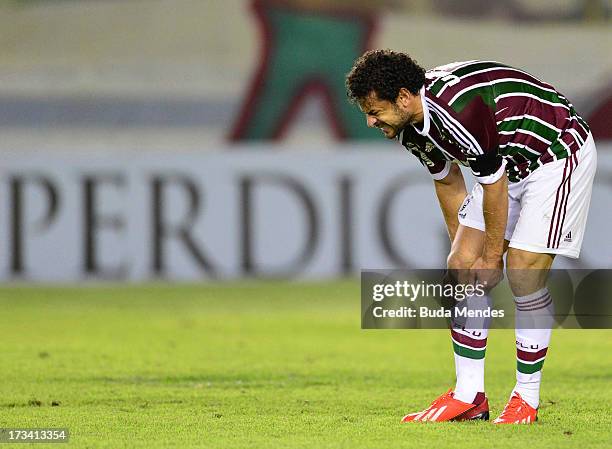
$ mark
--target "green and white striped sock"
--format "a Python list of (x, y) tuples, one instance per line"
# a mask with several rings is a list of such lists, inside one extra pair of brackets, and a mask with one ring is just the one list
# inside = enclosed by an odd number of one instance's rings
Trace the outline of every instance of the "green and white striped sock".
[[(454, 391), (454, 398), (467, 403), (472, 403), (479, 392), (484, 392), (484, 378), (485, 356), (489, 324), (488, 320), (480, 318), (468, 318), (462, 323), (454, 321), (451, 330), (451, 336), (453, 345), (456, 374), (456, 385)], [(469, 297), (463, 305), (470, 310), (474, 310), (489, 307), (491, 302), (487, 295), (482, 297)]]
[[(534, 293), (521, 297), (515, 297), (517, 324), (515, 332), (516, 336), (517, 364), (516, 377), (517, 381), (513, 391), (517, 391), (527, 403), (534, 408), (538, 408), (539, 400), (542, 369), (549, 345), (553, 321), (554, 307), (550, 293), (546, 287)], [(531, 328), (526, 325), (532, 325), (542, 328)]]

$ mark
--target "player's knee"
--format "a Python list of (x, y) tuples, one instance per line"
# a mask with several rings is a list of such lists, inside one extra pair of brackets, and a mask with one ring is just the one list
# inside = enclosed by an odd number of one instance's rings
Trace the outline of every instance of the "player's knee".
[(536, 253), (510, 248), (508, 254), (506, 263), (507, 267), (507, 275), (510, 286), (513, 292), (517, 296), (524, 296), (532, 293), (544, 287), (554, 256), (547, 254)]
[(549, 254), (537, 253), (521, 250), (514, 248), (509, 248), (507, 256), (506, 265), (508, 270), (538, 269), (547, 270), (551, 267), (554, 257), (554, 255)]

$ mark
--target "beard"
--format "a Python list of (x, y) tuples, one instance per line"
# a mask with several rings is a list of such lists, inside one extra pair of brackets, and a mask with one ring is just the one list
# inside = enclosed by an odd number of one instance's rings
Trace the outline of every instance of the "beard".
[(401, 110), (399, 107), (395, 106), (395, 111), (397, 118), (394, 124), (383, 122), (379, 128), (387, 139), (392, 139), (396, 138), (399, 133), (415, 119), (414, 115), (409, 114)]

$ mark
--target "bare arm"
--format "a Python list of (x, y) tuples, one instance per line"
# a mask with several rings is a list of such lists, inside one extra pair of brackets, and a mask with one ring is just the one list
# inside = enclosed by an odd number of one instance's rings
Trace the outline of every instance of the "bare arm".
[(496, 263), (502, 258), (504, 251), (504, 238), (508, 215), (508, 180), (505, 172), (501, 178), (492, 184), (483, 184), (483, 212), (485, 224), (485, 242), (482, 257), (485, 262)]
[(483, 212), (485, 224), (485, 239), (483, 252), (480, 258), (477, 259), (472, 266), (471, 271), (474, 275), (476, 280), (484, 284), (490, 289), (499, 283), (503, 277), (503, 265), (504, 239), (508, 213), (508, 182), (505, 171), (501, 178), (491, 184), (482, 184), (483, 190)]
[(434, 181), (436, 194), (445, 220), (451, 244), (453, 242), (459, 225), (458, 218), (458, 212), (467, 194), (464, 179), (460, 169), (457, 164), (452, 164), (449, 174), (443, 179)]

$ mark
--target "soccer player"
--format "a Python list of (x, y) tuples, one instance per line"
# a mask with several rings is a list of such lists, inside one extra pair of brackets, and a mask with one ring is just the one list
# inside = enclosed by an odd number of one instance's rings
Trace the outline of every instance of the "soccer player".
[[(396, 139), (424, 165), (431, 175), (452, 244), (446, 264), (450, 272), (469, 273), (490, 288), (501, 280), (504, 264), (502, 257), (506, 251), (506, 272), (515, 300), (517, 317), (516, 338), (516, 384), (503, 411), (493, 423), (530, 423), (536, 420), (539, 401), (541, 373), (551, 334), (550, 326), (534, 329), (520, 321), (521, 314), (536, 313), (552, 315), (552, 300), (546, 286), (546, 277), (556, 255), (578, 258), (586, 223), (596, 165), (596, 149), (588, 126), (567, 99), (552, 86), (521, 70), (491, 61), (471, 61), (454, 63), (425, 71), (407, 54), (386, 50), (368, 51), (357, 59), (346, 80), (348, 96), (365, 113), (368, 127), (377, 127), (388, 139)], [(404, 422), (488, 419), (489, 410), (484, 388), (484, 363), (488, 326), (459, 326), (453, 323), (451, 329), (456, 371), (456, 385), (421, 412), (406, 415)], [(458, 164), (468, 166), (477, 181), (469, 196)]]

